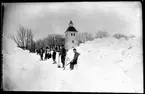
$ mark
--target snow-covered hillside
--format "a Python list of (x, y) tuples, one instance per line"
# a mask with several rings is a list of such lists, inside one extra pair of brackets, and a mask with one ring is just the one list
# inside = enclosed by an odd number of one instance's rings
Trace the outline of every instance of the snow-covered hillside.
[[(26, 90), (38, 91), (44, 90), (51, 91), (64, 91), (95, 92), (143, 92), (143, 68), (142, 47), (141, 40), (134, 38), (130, 39), (127, 41), (123, 38), (118, 40), (112, 37), (106, 37), (108, 38), (96, 39), (85, 43), (76, 48), (79, 53), (81, 54), (78, 59), (78, 63), (77, 70), (76, 69), (72, 71), (66, 70), (61, 69), (63, 68), (57, 68), (57, 64), (51, 64), (53, 63), (52, 59), (44, 61), (40, 61), (40, 57), (37, 55), (28, 51), (17, 48), (15, 43), (11, 40), (7, 38), (3, 38), (3, 85), (5, 90), (13, 90), (22, 91)], [(72, 59), (73, 54), (72, 49), (68, 52), (68, 58)], [(57, 54), (57, 62), (58, 60), (58, 52)]]

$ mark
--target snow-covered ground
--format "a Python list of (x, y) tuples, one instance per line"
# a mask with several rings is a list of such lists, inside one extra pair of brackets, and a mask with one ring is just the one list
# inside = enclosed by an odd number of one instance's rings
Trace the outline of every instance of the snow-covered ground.
[[(127, 41), (123, 38), (118, 40), (112, 37), (105, 38), (101, 39), (96, 39), (92, 41), (89, 41), (83, 44), (76, 48), (81, 55), (79, 56), (78, 61), (77, 69), (71, 71), (66, 69), (65, 71), (61, 68), (57, 68), (57, 64), (51, 64), (53, 63), (52, 59), (44, 61), (40, 61), (40, 57), (37, 55), (28, 51), (17, 48), (15, 43), (9, 39), (4, 37), (3, 40), (3, 85), (5, 90), (20, 91), (41, 91), (45, 90), (50, 91), (67, 91), (76, 92), (74, 91), (83, 92), (136, 92), (143, 93), (143, 71), (142, 44), (140, 39), (134, 38), (130, 39)], [(73, 55), (72, 48), (68, 53), (67, 57), (72, 60)], [(58, 52), (56, 60), (58, 62)]]

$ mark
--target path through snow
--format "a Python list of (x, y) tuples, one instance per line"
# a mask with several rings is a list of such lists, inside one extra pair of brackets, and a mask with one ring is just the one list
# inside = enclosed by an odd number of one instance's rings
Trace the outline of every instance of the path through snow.
[[(53, 63), (52, 59), (44, 61), (40, 61), (39, 55), (34, 54), (16, 47), (16, 44), (12, 40), (3, 38), (6, 47), (3, 47), (3, 82), (5, 90), (20, 91), (45, 91), (43, 90), (50, 91), (67, 91), (76, 92), (74, 91), (83, 92), (136, 92), (143, 93), (143, 73), (142, 54), (141, 45), (136, 39), (131, 39), (127, 41), (121, 40), (117, 40), (113, 38), (108, 38), (98, 39), (91, 41), (85, 42), (87, 43), (81, 45), (75, 49), (82, 54), (78, 57), (78, 69), (72, 71), (68, 70), (64, 70), (61, 68), (57, 68), (57, 64), (51, 64)], [(70, 49), (70, 54), (68, 54), (68, 57), (73, 58), (72, 52)], [(58, 52), (55, 60), (58, 61)], [(132, 47), (132, 49), (128, 48)]]

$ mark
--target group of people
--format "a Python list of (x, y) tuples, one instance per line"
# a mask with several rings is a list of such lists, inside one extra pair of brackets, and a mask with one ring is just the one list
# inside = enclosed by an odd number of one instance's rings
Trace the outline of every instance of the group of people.
[[(67, 51), (66, 50), (64, 46), (62, 46), (61, 45), (60, 50), (56, 50), (56, 48), (55, 47), (51, 49), (48, 47), (47, 47), (44, 49), (42, 48), (38, 50), (36, 50), (37, 54), (41, 55), (40, 56), (40, 59), (43, 60), (43, 54), (45, 54), (44, 60), (46, 60), (52, 58), (53, 60), (53, 64), (54, 64), (58, 63), (56, 61), (56, 52), (60, 53), (59, 54), (60, 59), (61, 57), (62, 69), (63, 68), (65, 68), (65, 60)], [(73, 49), (74, 55), (74, 57), (72, 61), (70, 61), (69, 65), (70, 63), (70, 69), (73, 70), (74, 69), (74, 65), (78, 64), (77, 63), (78, 55), (79, 57), (80, 53), (79, 54), (75, 48)], [(59, 65), (58, 66), (59, 69), (61, 66)], [(51, 55), (51, 51), (53, 51), (52, 53)]]
[[(40, 55), (40, 60), (43, 60), (41, 61), (49, 59), (52, 57), (52, 58), (54, 62), (55, 63), (56, 63), (55, 58), (56, 60), (56, 48), (51, 49), (48, 47), (44, 48), (46, 49), (42, 48), (41, 48), (37, 50), (36, 51), (37, 55)], [(53, 53), (51, 55), (51, 51), (52, 49)], [(45, 57), (44, 55), (45, 53)], [(43, 58), (43, 56), (44, 56), (44, 57)]]

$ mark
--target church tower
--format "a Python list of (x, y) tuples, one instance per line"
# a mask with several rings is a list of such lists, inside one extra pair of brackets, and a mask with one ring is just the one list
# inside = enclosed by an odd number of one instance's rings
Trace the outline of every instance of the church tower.
[(65, 49), (68, 50), (72, 48), (77, 46), (78, 45), (77, 32), (78, 32), (73, 25), (73, 23), (74, 22), (70, 21), (69, 26), (65, 32)]

